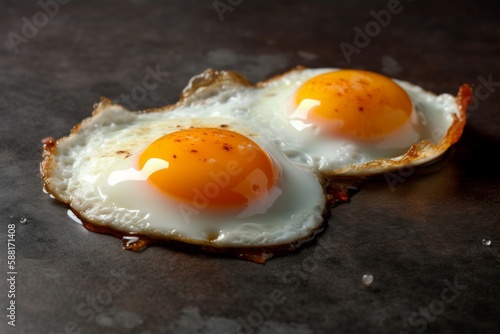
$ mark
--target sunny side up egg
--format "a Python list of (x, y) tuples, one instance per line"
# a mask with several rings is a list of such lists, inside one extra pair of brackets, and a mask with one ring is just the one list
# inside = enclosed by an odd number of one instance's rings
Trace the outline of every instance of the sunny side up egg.
[(258, 94), (250, 112), (267, 115), (255, 117), (257, 122), (264, 119), (270, 120), (269, 124), (261, 123), (257, 125), (294, 161), (311, 167), (327, 175), (352, 175), (363, 176), (381, 173), (404, 167), (421, 165), (436, 159), (460, 138), (465, 123), (466, 109), (470, 96), (470, 88), (466, 85), (462, 86), (457, 97), (447, 94), (436, 95), (408, 82), (392, 79), (376, 73), (361, 70), (317, 69), (299, 68), (262, 83), (258, 85)]
[(276, 146), (260, 134), (244, 127), (240, 119), (233, 117), (234, 107), (227, 99), (223, 105), (216, 98), (200, 106), (178, 106), (174, 109), (145, 113), (134, 113), (107, 102), (102, 102), (91, 117), (75, 128), (70, 136), (47, 144), (42, 170), (46, 189), (59, 200), (68, 204), (89, 229), (113, 234), (134, 235), (155, 240), (177, 241), (201, 246), (213, 252), (224, 252), (261, 263), (275, 253), (293, 250), (296, 244), (309, 239), (322, 227), (327, 210), (323, 187), (316, 174), (292, 163)]
[(258, 262), (264, 262), (273, 255), (294, 250), (321, 230), (330, 205), (339, 199), (329, 186), (340, 175), (370, 175), (409, 165), (418, 165), (436, 158), (460, 137), (465, 121), (465, 111), (471, 91), (464, 85), (456, 98), (447, 94), (435, 95), (411, 84), (366, 71), (299, 68), (254, 86), (236, 72), (208, 70), (192, 78), (175, 105), (138, 113), (129, 111), (104, 99), (94, 110), (93, 116), (74, 128), (68, 137), (46, 140), (41, 170), (44, 186), (56, 199), (68, 204), (89, 230), (122, 236), (136, 236), (140, 238), (138, 245), (156, 240), (175, 241), (202, 246), (205, 250), (223, 253)]

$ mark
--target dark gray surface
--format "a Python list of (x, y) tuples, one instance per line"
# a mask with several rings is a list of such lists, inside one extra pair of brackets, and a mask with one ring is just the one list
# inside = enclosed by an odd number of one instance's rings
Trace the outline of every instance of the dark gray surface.
[[(1, 200), (1, 270), (6, 273), (6, 224), (15, 222), (17, 255), (16, 328), (6, 324), (7, 280), (0, 279), (1, 333), (62, 333), (72, 326), (81, 333), (236, 333), (238, 317), (259, 321), (256, 311), (279, 290), (284, 295), (266, 313), (253, 333), (456, 333), (494, 333), (500, 331), (500, 285), (499, 170), (494, 161), (499, 149), (500, 91), (499, 85), (471, 111), (463, 138), (454, 148), (440, 170), (413, 174), (391, 189), (384, 179), (368, 184), (348, 203), (334, 209), (326, 232), (318, 238), (328, 249), (328, 256), (315, 260), (321, 246), (315, 243), (297, 253), (273, 259), (264, 265), (159, 247), (136, 253), (122, 250), (120, 239), (89, 232), (66, 216), (66, 208), (44, 195), (38, 169), (41, 158), (41, 138), (66, 136), (71, 128), (89, 114), (101, 95), (117, 101), (141, 83), (149, 65), (170, 73), (135, 109), (173, 104), (190, 77), (209, 67), (239, 71), (255, 82), (300, 64), (312, 67), (353, 67), (377, 71), (421, 85), (429, 91), (455, 93), (461, 83), (481, 84), (480, 77), (500, 82), (500, 40), (497, 1), (425, 3), (421, 1), (402, 2), (403, 10), (348, 63), (339, 48), (341, 42), (353, 44), (354, 28), (373, 20), (369, 12), (387, 8), (387, 1), (352, 1), (347, 3), (324, 1), (243, 1), (220, 20), (212, 1), (106, 1), (72, 1), (60, 7), (58, 13), (16, 52), (5, 43), (10, 31), (22, 36), (23, 16), (30, 20), (42, 8), (34, 2), (0, 1), (0, 22)], [(374, 274), (374, 285), (368, 290), (361, 285), (361, 278), (364, 273)], [(104, 301), (92, 315), (88, 304), (97, 297)], [(454, 301), (447, 283), (459, 285)], [(482, 238), (493, 240), (489, 248), (482, 245)], [(426, 307), (438, 314), (424, 316)], [(121, 286), (113, 275), (121, 276)]]

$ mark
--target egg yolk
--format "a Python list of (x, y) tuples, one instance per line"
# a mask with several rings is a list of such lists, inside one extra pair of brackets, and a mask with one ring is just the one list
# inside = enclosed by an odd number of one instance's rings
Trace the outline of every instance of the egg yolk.
[(280, 170), (269, 156), (257, 143), (238, 133), (224, 129), (214, 128), (190, 128), (165, 135), (148, 146), (139, 158), (139, 166), (142, 170), (149, 161), (162, 161), (163, 167), (154, 172), (149, 176), (148, 180), (163, 192), (198, 208), (208, 209), (241, 208), (256, 200), (265, 196), (271, 188), (275, 186), (280, 175)]
[(388, 134), (399, 128), (409, 120), (413, 109), (412, 103), (407, 93), (391, 79), (385, 76), (371, 72), (358, 70), (341, 70), (322, 74), (312, 78), (299, 87), (295, 95), (296, 106), (300, 109), (301, 104), (309, 110), (303, 117), (304, 121), (317, 125), (322, 132), (335, 136), (341, 135), (361, 139), (367, 139), (378, 138)]

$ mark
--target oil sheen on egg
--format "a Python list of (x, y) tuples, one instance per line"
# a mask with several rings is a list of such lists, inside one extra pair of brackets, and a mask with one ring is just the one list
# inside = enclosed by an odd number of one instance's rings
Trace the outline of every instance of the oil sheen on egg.
[(403, 166), (423, 164), (438, 157), (456, 140), (456, 132), (461, 130), (465, 122), (465, 112), (454, 96), (447, 94), (435, 95), (407, 82), (392, 79), (372, 72), (357, 70), (320, 69), (297, 69), (259, 85), (258, 94), (251, 108), (251, 112), (260, 115), (255, 117), (256, 121), (265, 121), (258, 124), (269, 138), (273, 139), (291, 159), (328, 174), (341, 174), (364, 175), (379, 173)]
[(132, 113), (118, 106), (103, 103), (91, 118), (82, 123), (71, 135), (58, 141), (54, 151), (43, 163), (45, 185), (58, 199), (68, 204), (84, 221), (127, 234), (148, 236), (155, 239), (176, 240), (192, 244), (223, 248), (273, 247), (287, 245), (310, 238), (314, 231), (321, 227), (326, 206), (323, 187), (313, 171), (295, 165), (271, 142), (259, 134), (245, 128), (239, 119), (231, 116), (235, 109), (227, 99), (222, 107), (219, 101), (203, 101), (205, 113), (202, 118), (196, 106), (146, 113)]

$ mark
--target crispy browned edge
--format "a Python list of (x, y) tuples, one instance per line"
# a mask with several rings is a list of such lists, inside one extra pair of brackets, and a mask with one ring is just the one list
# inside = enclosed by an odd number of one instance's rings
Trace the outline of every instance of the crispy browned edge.
[[(454, 114), (452, 124), (443, 138), (439, 143), (433, 144), (428, 140), (423, 140), (411, 146), (409, 150), (399, 159), (390, 166), (384, 166), (384, 172), (392, 171), (407, 165), (411, 165), (418, 158), (420, 158), (420, 154), (428, 149), (444, 153), (448, 148), (459, 140), (461, 136), (466, 123), (467, 106), (472, 102), (472, 90), (469, 84), (464, 84), (459, 87), (457, 95), (455, 99), (459, 112), (459, 116)], [(349, 171), (365, 168), (374, 168), (382, 166), (390, 159), (377, 159), (358, 166), (351, 165), (334, 172), (324, 172), (325, 176), (329, 178), (333, 178), (339, 175), (354, 175), (349, 173)]]
[[(51, 137), (42, 139), (43, 147), (43, 159), (40, 165), (40, 171), (45, 189), (59, 201), (69, 205), (70, 209), (80, 218), (87, 229), (94, 232), (108, 234), (121, 238), (128, 235), (140, 237), (144, 245), (163, 244), (178, 244), (182, 246), (197, 248), (207, 252), (230, 256), (259, 263), (263, 263), (274, 256), (290, 253), (298, 249), (298, 245), (306, 244), (312, 241), (317, 234), (323, 231), (331, 209), (335, 205), (350, 200), (347, 192), (339, 191), (339, 187), (334, 187), (335, 191), (331, 190), (331, 183), (340, 176), (324, 174), (316, 175), (325, 188), (326, 205), (323, 214), (323, 223), (314, 230), (307, 236), (292, 243), (265, 247), (247, 247), (243, 248), (233, 247), (217, 247), (209, 244), (199, 245), (190, 244), (187, 239), (179, 238), (174, 238), (170, 240), (163, 240), (151, 235), (131, 234), (107, 227), (100, 226), (84, 219), (79, 213), (72, 209), (70, 203), (61, 199), (51, 187), (48, 181), (51, 176), (51, 167), (55, 163), (51, 157), (57, 153), (57, 144), (68, 137), (63, 137), (57, 140)], [(297, 66), (289, 71), (253, 85), (244, 77), (235, 71), (220, 71), (209, 69), (200, 74), (193, 77), (181, 94), (178, 102), (172, 105), (144, 110), (138, 113), (144, 113), (171, 110), (181, 105), (198, 90), (210, 87), (215, 87), (226, 83), (237, 84), (250, 87), (262, 87), (271, 82), (280, 78), (288, 73), (307, 69), (303, 66)], [(460, 87), (456, 100), (459, 108), (461, 119), (465, 122), (466, 111), (472, 97), (472, 91), (469, 85), (465, 84)], [(115, 105), (108, 99), (101, 96), (101, 102), (94, 104), (92, 116), (73, 127), (69, 135), (77, 133), (86, 122), (106, 108)], [(449, 135), (450, 145), (459, 140), (463, 130), (463, 125), (454, 114), (455, 121), (448, 131)], [(415, 144), (405, 155), (405, 159), (410, 159), (415, 153), (418, 148)], [(352, 183), (360, 183), (363, 179), (356, 179)]]

